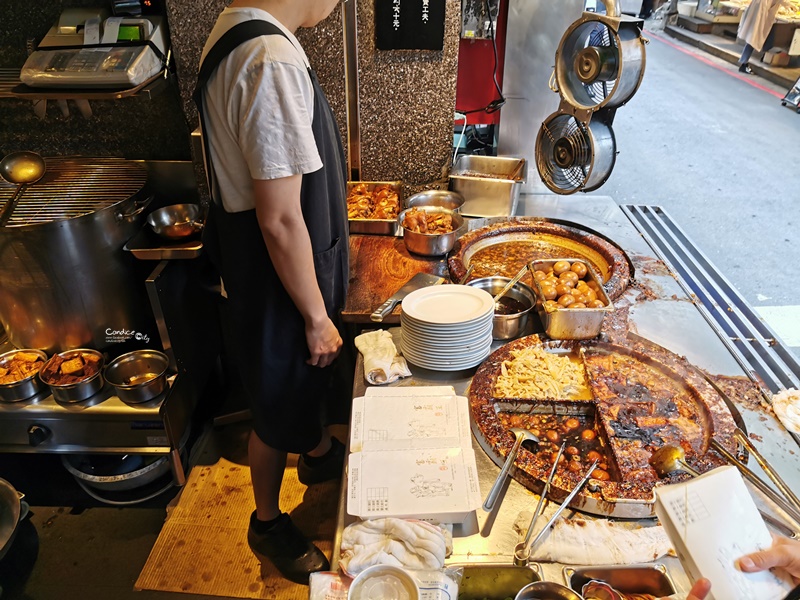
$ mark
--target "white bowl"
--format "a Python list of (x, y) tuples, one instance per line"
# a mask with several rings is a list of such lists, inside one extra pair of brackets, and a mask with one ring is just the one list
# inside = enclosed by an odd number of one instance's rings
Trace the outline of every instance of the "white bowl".
[(356, 576), (348, 591), (348, 600), (420, 600), (420, 590), (414, 578), (402, 568), (388, 565), (375, 565), (366, 569)]

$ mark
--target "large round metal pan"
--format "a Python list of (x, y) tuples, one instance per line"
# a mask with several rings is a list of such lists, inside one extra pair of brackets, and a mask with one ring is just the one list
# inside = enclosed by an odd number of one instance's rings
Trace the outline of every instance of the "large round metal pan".
[[(574, 223), (535, 218), (516, 217), (502, 220), (466, 233), (457, 240), (448, 260), (451, 281), (460, 281), (470, 266), (474, 265), (472, 278), (495, 276), (513, 277), (530, 260), (557, 258), (580, 258), (591, 264), (601, 278), (607, 294), (613, 301), (622, 294), (628, 285), (633, 274), (631, 265), (624, 251), (612, 242), (594, 232)], [(491, 248), (501, 255), (494, 261), (483, 262), (482, 258)], [(514, 246), (525, 245), (524, 251), (506, 256), (506, 248), (514, 252)]]

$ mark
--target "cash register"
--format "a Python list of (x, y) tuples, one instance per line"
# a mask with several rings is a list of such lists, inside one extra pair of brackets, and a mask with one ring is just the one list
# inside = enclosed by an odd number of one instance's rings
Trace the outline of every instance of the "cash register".
[(160, 16), (110, 16), (105, 9), (70, 8), (63, 11), (58, 20), (50, 29), (36, 50), (27, 59), (20, 73), (21, 82), (31, 87), (64, 88), (124, 89), (136, 87), (154, 77), (166, 67), (166, 36), (164, 19)]

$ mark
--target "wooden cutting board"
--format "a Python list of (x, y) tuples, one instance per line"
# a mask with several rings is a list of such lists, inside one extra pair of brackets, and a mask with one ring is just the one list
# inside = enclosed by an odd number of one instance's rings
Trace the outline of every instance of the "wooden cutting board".
[[(410, 254), (406, 248), (402, 238), (391, 236), (369, 235), (350, 235), (350, 276), (348, 293), (342, 314), (344, 322), (359, 323), (371, 323), (370, 314), (417, 273), (423, 272), (443, 277), (449, 281), (447, 265), (444, 257), (428, 258)], [(384, 319), (383, 323), (396, 324), (400, 322), (400, 304)]]

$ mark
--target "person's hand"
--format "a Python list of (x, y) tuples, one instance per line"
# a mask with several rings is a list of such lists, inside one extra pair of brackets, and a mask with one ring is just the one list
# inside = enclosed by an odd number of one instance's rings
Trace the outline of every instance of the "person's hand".
[(706, 597), (709, 592), (711, 588), (711, 584), (709, 580), (702, 578), (696, 581), (690, 591), (688, 596), (686, 600), (702, 600)]
[(745, 572), (758, 572), (777, 567), (788, 573), (796, 584), (800, 583), (800, 541), (774, 535), (772, 546), (768, 549), (741, 557), (737, 562), (739, 569)]
[(306, 338), (311, 357), (306, 362), (310, 365), (322, 368), (326, 367), (331, 364), (338, 355), (341, 349), (343, 342), (337, 328), (330, 319), (326, 318), (318, 324), (306, 324)]

